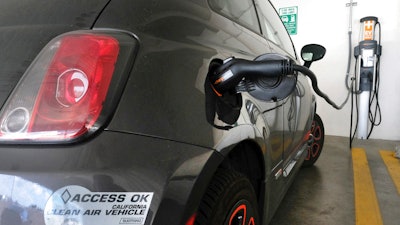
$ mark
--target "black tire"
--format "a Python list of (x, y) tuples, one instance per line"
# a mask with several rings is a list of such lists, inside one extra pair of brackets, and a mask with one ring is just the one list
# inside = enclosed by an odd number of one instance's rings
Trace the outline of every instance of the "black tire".
[(253, 187), (248, 179), (243, 175), (234, 171), (219, 169), (210, 184), (203, 198), (198, 211), (195, 224), (198, 225), (228, 225), (239, 224), (254, 225), (258, 224), (258, 206), (255, 193)]
[(318, 114), (315, 114), (314, 117), (311, 128), (311, 134), (313, 135), (314, 139), (313, 143), (312, 143), (308, 149), (308, 155), (305, 160), (303, 164), (303, 166), (308, 167), (315, 165), (314, 164), (318, 159), (322, 151), (324, 143), (325, 132), (324, 127), (322, 120)]

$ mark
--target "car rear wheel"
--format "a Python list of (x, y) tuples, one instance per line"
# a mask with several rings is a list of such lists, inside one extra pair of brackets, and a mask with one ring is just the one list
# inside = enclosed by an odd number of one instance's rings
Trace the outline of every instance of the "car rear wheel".
[(314, 117), (311, 128), (311, 134), (313, 135), (314, 139), (313, 143), (312, 143), (308, 149), (308, 155), (305, 160), (303, 164), (303, 166), (308, 167), (314, 165), (314, 164), (318, 159), (321, 153), (324, 143), (324, 138), (325, 134), (324, 127), (322, 120), (318, 114), (315, 114)]
[(243, 175), (237, 172), (228, 170), (218, 170), (214, 177), (205, 194), (199, 208), (195, 225), (238, 225), (236, 224), (254, 225), (258, 224), (258, 210), (256, 196), (253, 188), (249, 180)]

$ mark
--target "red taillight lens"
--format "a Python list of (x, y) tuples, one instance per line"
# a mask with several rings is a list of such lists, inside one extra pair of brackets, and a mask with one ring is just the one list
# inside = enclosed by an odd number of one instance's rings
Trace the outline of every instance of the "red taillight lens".
[(35, 103), (33, 111), (33, 115), (28, 128), (28, 132), (57, 131), (59, 136), (64, 135), (68, 137), (72, 137), (86, 131), (97, 119), (100, 113), (107, 93), (114, 69), (115, 64), (118, 56), (119, 48), (118, 42), (113, 38), (108, 36), (92, 35), (84, 34), (86, 35), (68, 36), (61, 39), (59, 48), (54, 57), (43, 80), (38, 96), (40, 96)]
[(1, 119), (0, 140), (29, 140), (46, 141), (69, 140), (76, 138), (92, 129), (101, 114), (116, 68), (116, 64), (120, 55), (120, 41), (112, 35), (96, 32), (75, 32), (66, 34), (56, 38), (51, 42), (45, 48), (27, 71), (1, 112)]

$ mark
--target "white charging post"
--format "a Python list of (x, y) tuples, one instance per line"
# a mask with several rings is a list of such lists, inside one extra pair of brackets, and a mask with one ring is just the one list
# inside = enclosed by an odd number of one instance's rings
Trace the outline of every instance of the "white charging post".
[(365, 17), (360, 20), (361, 24), (361, 40), (354, 50), (354, 54), (357, 59), (356, 89), (359, 94), (358, 105), (359, 112), (358, 117), (358, 132), (357, 134), (359, 139), (367, 139), (368, 135), (368, 125), (371, 100), (371, 91), (375, 91), (374, 90), (376, 79), (376, 74), (377, 58), (381, 53), (381, 48), (380, 44), (375, 39), (375, 28), (378, 21), (378, 17)]

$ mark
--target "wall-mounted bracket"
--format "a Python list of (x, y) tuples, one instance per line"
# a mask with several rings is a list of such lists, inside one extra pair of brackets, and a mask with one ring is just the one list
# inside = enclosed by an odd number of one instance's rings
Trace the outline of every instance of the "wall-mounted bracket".
[(346, 3), (346, 7), (355, 6), (357, 6), (357, 2), (352, 2), (352, 1), (348, 3)]

